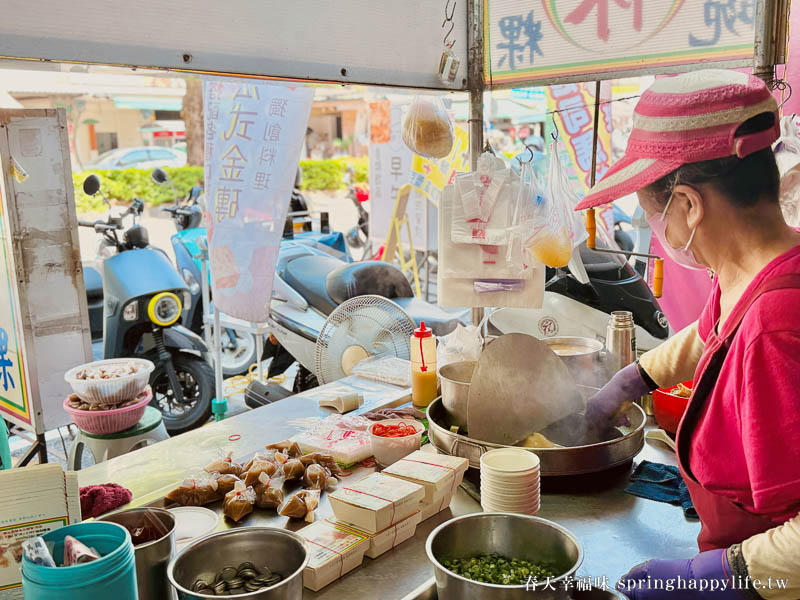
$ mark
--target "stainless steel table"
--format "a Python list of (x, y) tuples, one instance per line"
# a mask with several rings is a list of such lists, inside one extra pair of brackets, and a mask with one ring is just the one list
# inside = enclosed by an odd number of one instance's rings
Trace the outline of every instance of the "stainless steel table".
[[(700, 527), (697, 522), (685, 520), (680, 507), (637, 498), (623, 492), (631, 467), (627, 465), (602, 474), (543, 481), (541, 516), (556, 521), (573, 532), (583, 545), (585, 557), (579, 576), (607, 577), (612, 584), (633, 565), (650, 558), (690, 557), (697, 552), (695, 539)], [(248, 456), (265, 444), (287, 438), (298, 430), (289, 421), (328, 414), (326, 410), (319, 408), (312, 394), (307, 393), (219, 422), (78, 472), (80, 485), (115, 482), (133, 490), (135, 505), (150, 503), (187, 475), (196, 471), (215, 457), (221, 449), (231, 448), (237, 457)], [(451, 517), (480, 511), (480, 505), (463, 489), (459, 489), (449, 509), (420, 524), (415, 537), (375, 560), (365, 558), (363, 565), (317, 593), (305, 590), (304, 597), (337, 600), (341, 598), (401, 599), (433, 576), (424, 549), (426, 537), (437, 525)], [(638, 458), (675, 465), (674, 454), (665, 447), (647, 442)], [(390, 395), (393, 385), (377, 392), (367, 400), (367, 408), (407, 402), (402, 393)], [(264, 513), (248, 523), (287, 526), (287, 519)], [(330, 509), (324, 495), (317, 517), (328, 517)], [(241, 439), (230, 443), (229, 436), (239, 434)], [(291, 524), (293, 530), (301, 524)]]

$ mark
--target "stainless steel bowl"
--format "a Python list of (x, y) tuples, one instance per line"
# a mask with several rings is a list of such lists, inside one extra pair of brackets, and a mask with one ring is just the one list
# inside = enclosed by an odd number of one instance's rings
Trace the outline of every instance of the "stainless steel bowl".
[(170, 562), (167, 572), (171, 584), (177, 591), (179, 600), (196, 600), (216, 598), (217, 596), (190, 591), (196, 579), (213, 580), (216, 574), (227, 565), (236, 566), (244, 562), (253, 562), (258, 568), (265, 566), (284, 577), (281, 582), (259, 591), (228, 596), (234, 598), (277, 600), (301, 600), (303, 593), (303, 572), (309, 558), (304, 539), (296, 533), (281, 529), (266, 527), (245, 527), (214, 533), (190, 544)]
[[(582, 549), (576, 538), (567, 530), (553, 522), (537, 517), (508, 513), (476, 513), (451, 519), (437, 527), (427, 538), (426, 551), (434, 569), (439, 600), (520, 600), (532, 597), (549, 600), (563, 600), (569, 598), (567, 588), (562, 583), (565, 579), (573, 577), (583, 561)], [(534, 590), (524, 585), (508, 586), (476, 582), (460, 576), (448, 570), (441, 564), (440, 560), (469, 557), (492, 553), (539, 562), (545, 562), (555, 565), (561, 573), (558, 577), (550, 580), (550, 586), (537, 585)]]
[(142, 525), (145, 513), (149, 513), (153, 517), (159, 519), (168, 531), (167, 535), (147, 543), (141, 544), (134, 547), (138, 591), (141, 598), (147, 598), (151, 600), (171, 600), (171, 591), (167, 576), (167, 568), (173, 553), (174, 545), (175, 520), (172, 513), (164, 509), (143, 507), (130, 509), (104, 516), (97, 520), (116, 523), (131, 530)]
[(467, 410), (471, 379), (477, 363), (476, 361), (460, 361), (444, 365), (439, 371), (441, 386), (441, 395), (443, 404), (451, 419), (451, 423), (463, 429), (467, 428)]
[(562, 361), (567, 367), (574, 381), (579, 385), (593, 387), (601, 387), (609, 380), (608, 367), (605, 360), (604, 345), (600, 341), (590, 338), (574, 336), (541, 337), (541, 339)]

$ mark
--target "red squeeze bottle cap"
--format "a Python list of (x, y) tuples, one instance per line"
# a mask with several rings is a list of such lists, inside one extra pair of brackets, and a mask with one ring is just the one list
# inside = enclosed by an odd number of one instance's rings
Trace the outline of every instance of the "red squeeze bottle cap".
[(432, 331), (430, 328), (426, 328), (424, 321), (421, 320), (420, 327), (414, 331), (414, 336), (418, 338), (423, 338), (432, 337)]

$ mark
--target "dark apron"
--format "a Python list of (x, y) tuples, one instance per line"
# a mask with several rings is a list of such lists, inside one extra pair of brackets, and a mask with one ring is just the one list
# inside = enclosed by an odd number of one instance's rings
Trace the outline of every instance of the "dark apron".
[(800, 289), (800, 274), (789, 274), (774, 277), (763, 282), (750, 292), (745, 302), (740, 302), (726, 321), (719, 335), (711, 332), (696, 372), (692, 397), (677, 433), (677, 451), (679, 467), (701, 522), (701, 530), (697, 540), (700, 551), (729, 547), (750, 537), (768, 530), (778, 525), (765, 517), (753, 514), (731, 499), (710, 491), (697, 481), (691, 471), (689, 462), (691, 442), (696, 428), (704, 413), (709, 397), (715, 386), (733, 339), (747, 311), (762, 294), (776, 289)]

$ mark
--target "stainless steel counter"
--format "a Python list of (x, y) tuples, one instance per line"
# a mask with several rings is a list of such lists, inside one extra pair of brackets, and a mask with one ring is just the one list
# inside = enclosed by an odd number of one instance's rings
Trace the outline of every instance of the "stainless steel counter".
[[(650, 558), (690, 557), (697, 552), (695, 540), (700, 524), (685, 519), (680, 507), (637, 498), (623, 492), (630, 472), (630, 464), (601, 474), (543, 481), (541, 516), (557, 522), (572, 531), (582, 543), (585, 557), (578, 576), (608, 578), (611, 584), (634, 565)], [(115, 482), (133, 490), (135, 505), (150, 503), (187, 475), (196, 471), (216, 457), (220, 449), (230, 448), (236, 457), (248, 456), (266, 444), (284, 439), (296, 433), (297, 428), (291, 421), (330, 414), (318, 405), (313, 391), (205, 427), (78, 472), (80, 485)], [(365, 558), (363, 565), (317, 593), (305, 590), (304, 598), (335, 600), (346, 598), (399, 600), (429, 580), (433, 573), (424, 551), (426, 537), (437, 525), (451, 517), (480, 511), (480, 505), (461, 487), (457, 492), (449, 509), (420, 524), (415, 537), (375, 560)], [(407, 394), (391, 386), (369, 392), (363, 410), (406, 402)], [(638, 458), (675, 465), (674, 454), (664, 446), (648, 441)], [(261, 525), (287, 526), (287, 519), (263, 513), (252, 517)], [(330, 506), (324, 499), (318, 511), (318, 518), (329, 516)], [(229, 436), (241, 435), (237, 441), (229, 442)], [(293, 530), (301, 524), (290, 524)]]

